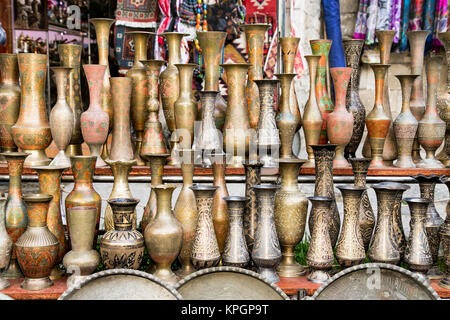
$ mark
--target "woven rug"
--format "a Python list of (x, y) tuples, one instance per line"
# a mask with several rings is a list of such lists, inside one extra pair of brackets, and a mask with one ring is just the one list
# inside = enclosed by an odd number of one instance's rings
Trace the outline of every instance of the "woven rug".
[(116, 25), (120, 25), (137, 28), (155, 28), (157, 19), (158, 11), (158, 4), (157, 0), (117, 0), (117, 5), (115, 14), (116, 18)]
[[(131, 35), (125, 34), (125, 32), (130, 31), (139, 31), (139, 29), (134, 28), (130, 28), (122, 26), (115, 26), (115, 57), (118, 64), (120, 68), (130, 68), (133, 66), (134, 58), (134, 48), (133, 39)], [(149, 58), (153, 57), (153, 50), (151, 37), (149, 37), (147, 55), (148, 59)]]

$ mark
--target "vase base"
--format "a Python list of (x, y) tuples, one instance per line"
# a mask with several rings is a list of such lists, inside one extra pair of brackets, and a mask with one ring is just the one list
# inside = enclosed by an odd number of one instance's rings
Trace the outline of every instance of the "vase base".
[(44, 151), (45, 150), (24, 150), (22, 151), (30, 155), (25, 159), (24, 164), (24, 166), (28, 167), (39, 166), (45, 166), (49, 165), (51, 161), (46, 155)]
[(326, 282), (330, 277), (330, 273), (328, 271), (320, 270), (311, 270), (310, 274), (308, 275), (307, 280), (312, 282), (322, 284)]
[(304, 267), (297, 263), (290, 265), (281, 265), (280, 263), (276, 269), (277, 272), (279, 277), (285, 277), (290, 278), (302, 276), (306, 274), (306, 271)]
[(50, 280), (48, 276), (43, 278), (35, 278), (33, 279), (29, 278), (25, 278), (23, 282), (21, 283), (20, 287), (25, 290), (37, 291), (40, 290), (53, 286), (53, 281)]
[(313, 157), (312, 159), (308, 159), (307, 162), (305, 162), (302, 166), (302, 168), (315, 168), (315, 160)]
[(49, 275), (50, 280), (56, 280), (61, 278), (65, 275), (65, 271), (64, 270), (60, 268), (59, 264), (58, 264), (54, 266), (51, 271), (50, 276)]
[(372, 160), (369, 167), (372, 168), (385, 168), (388, 166), (386, 166), (384, 161), (380, 159), (372, 159)]
[(405, 157), (403, 158), (399, 157), (395, 163), (394, 166), (400, 168), (416, 168), (416, 165), (410, 156), (409, 157)]
[(0, 276), (0, 290), (2, 290), (6, 289), (10, 287), (10, 282), (2, 276)]
[(153, 275), (166, 282), (174, 284), (178, 282), (180, 279), (178, 276), (169, 269), (170, 270), (164, 269), (159, 269), (154, 272)]
[(427, 274), (426, 274), (429, 279), (434, 280), (438, 280), (443, 279), (444, 275), (439, 269), (437, 266), (433, 266), (428, 270)]
[(259, 268), (258, 271), (259, 274), (264, 277), (271, 283), (276, 283), (280, 281), (280, 280), (274, 269), (270, 268)]
[(16, 259), (12, 260), (8, 268), (2, 275), (5, 279), (17, 279), (24, 278), (24, 276)]
[(184, 267), (184, 266), (180, 269), (174, 272), (180, 279), (182, 279), (193, 273), (197, 271), (192, 265), (190, 266), (188, 266)]
[(50, 162), (49, 166), (57, 166), (70, 168), (71, 164), (69, 157), (65, 154), (64, 150), (60, 150), (54, 159)]
[(416, 166), (418, 168), (437, 169), (445, 168), (445, 167), (439, 160), (433, 159), (423, 159), (423, 160), (417, 163)]
[(69, 144), (66, 149), (65, 152), (68, 157), (80, 155), (82, 155), (82, 149), (81, 144)]

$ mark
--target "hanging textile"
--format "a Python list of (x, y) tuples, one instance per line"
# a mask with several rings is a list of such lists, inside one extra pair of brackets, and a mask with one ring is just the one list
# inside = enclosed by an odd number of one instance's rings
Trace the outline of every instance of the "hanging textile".
[[(122, 26), (115, 26), (115, 43), (114, 41), (115, 48), (115, 58), (120, 68), (132, 68), (134, 61), (134, 47), (132, 35), (126, 34), (126, 32), (140, 30), (138, 29)], [(149, 37), (147, 47), (147, 54), (149, 57), (153, 50), (152, 41), (151, 37)]]
[(390, 30), (390, 10), (392, 5), (392, 1), (390, 0), (378, 0), (378, 8), (377, 17), (376, 30)]
[(329, 60), (329, 68), (338, 67), (345, 67), (346, 65), (342, 41), (342, 39), (340, 13), (339, 0), (322, 0), (323, 9), (325, 25), (328, 39), (332, 40), (332, 44), (330, 49)]
[(412, 4), (410, 7), (410, 17), (409, 26), (408, 30), (414, 31), (415, 30), (420, 30), (422, 29), (422, 25), (423, 7), (425, 1), (423, 0), (412, 0)]
[[(277, 64), (278, 42), (278, 37), (274, 36), (270, 45), (264, 65), (264, 71), (266, 78), (271, 79), (274, 77), (275, 72)], [(277, 34), (278, 30), (279, 29), (275, 29), (275, 35)]]
[(116, 25), (120, 26), (120, 25), (137, 28), (155, 28), (157, 19), (158, 11), (157, 0), (117, 0), (117, 5), (115, 13), (116, 21)]
[[(170, 5), (170, 0), (158, 0), (159, 9), (161, 13), (162, 17), (161, 18), (161, 22), (157, 30), (158, 34), (162, 33), (167, 29), (170, 24), (172, 20), (171, 10)], [(158, 36), (155, 42), (155, 50), (154, 55), (155, 59), (165, 60), (164, 47), (164, 37)]]
[(402, 51), (406, 50), (408, 41), (407, 42), (406, 32), (408, 31), (410, 10), (411, 0), (403, 0), (402, 16), (401, 21), (401, 27), (399, 45), (399, 50)]
[(448, 28), (448, 0), (437, 0), (436, 5), (435, 16), (434, 27), (433, 38), (432, 42), (433, 46), (442, 46), (442, 42), (438, 39), (438, 35), (440, 32), (444, 32), (449, 31)]
[(402, 0), (393, 0), (392, 7), (390, 14), (390, 26), (389, 30), (393, 30), (396, 31), (393, 41), (394, 43), (398, 43), (400, 39), (401, 26)]
[(426, 40), (425, 46), (425, 50), (428, 51), (431, 49), (432, 44), (433, 32), (435, 15), (436, 1), (437, 0), (426, 0), (424, 5), (423, 12), (423, 21), (422, 30), (429, 30), (431, 31), (429, 35)]
[(375, 39), (375, 30), (377, 22), (378, 4), (377, 0), (360, 0), (360, 5), (358, 10), (355, 28), (354, 35), (353, 37), (356, 39), (365, 39), (365, 43), (368, 45), (373, 44)]

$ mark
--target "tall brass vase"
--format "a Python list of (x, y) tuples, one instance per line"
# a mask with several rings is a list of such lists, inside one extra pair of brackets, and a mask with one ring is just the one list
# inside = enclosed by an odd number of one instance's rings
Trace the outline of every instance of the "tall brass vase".
[[(446, 217), (445, 221), (440, 228), (439, 234), (442, 239), (442, 243), (444, 256), (444, 262), (447, 268), (447, 270), (443, 278), (439, 283), (439, 286), (444, 287), (442, 288), (450, 289), (450, 201), (448, 201), (446, 208)], [(450, 193), (450, 179), (447, 177), (440, 177), (440, 182), (445, 183)]]
[(306, 160), (294, 159), (279, 159), (278, 162), (280, 167), (281, 187), (275, 194), (274, 211), (274, 216), (277, 233), (281, 248), (282, 258), (277, 268), (277, 272), (280, 277), (296, 277), (302, 275), (306, 272), (303, 267), (295, 261), (295, 247), (303, 238), (306, 224), (306, 220), (308, 209), (308, 201), (305, 195), (298, 187), (298, 181), (299, 169)]
[(445, 139), (444, 146), (441, 151), (437, 157), (446, 167), (450, 166), (450, 102), (450, 31), (446, 31), (438, 34), (440, 40), (443, 44), (445, 48), (446, 53), (447, 67), (447, 81), (446, 92), (438, 95), (437, 105), (441, 119), (446, 122), (446, 134)]
[(220, 254), (224, 253), (223, 252), (228, 232), (228, 224), (229, 226), (228, 217), (227, 202), (224, 198), (229, 196), (228, 190), (226, 184), (225, 178), (226, 164), (226, 154), (214, 154), (213, 159), (213, 185), (218, 187), (214, 195), (212, 207), (212, 217), (214, 228), (215, 233), (217, 240)]
[(2, 195), (0, 198), (0, 258), (0, 291), (10, 287), (10, 282), (4, 278), (3, 273), (8, 267), (10, 263), (11, 255), (13, 244), (11, 237), (8, 234), (5, 225), (5, 208), (6, 198)]
[(21, 89), (21, 107), (17, 121), (11, 128), (12, 135), (15, 143), (23, 152), (31, 154), (26, 159), (24, 165), (30, 166), (49, 165), (50, 159), (45, 155), (45, 150), (50, 144), (52, 140), (51, 132), (46, 110), (45, 89), (47, 66), (47, 56), (42, 54), (25, 53), (18, 54)]

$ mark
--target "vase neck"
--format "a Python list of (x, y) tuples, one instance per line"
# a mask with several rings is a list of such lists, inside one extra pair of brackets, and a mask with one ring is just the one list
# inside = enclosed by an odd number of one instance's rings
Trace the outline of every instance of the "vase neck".
[(61, 101), (65, 101), (66, 99), (66, 93), (68, 90), (68, 79), (70, 70), (65, 71), (61, 70), (57, 70), (59, 71), (55, 71), (55, 80), (57, 88), (57, 100)]
[(9, 194), (21, 194), (22, 192), (22, 180), (21, 176), (23, 171), (23, 165), (24, 161), (22, 160), (18, 161), (14, 161), (10, 160), (12, 161), (8, 161), (9, 181)]
[(437, 92), (440, 74), (441, 69), (443, 61), (440, 56), (436, 56), (438, 57), (433, 57), (429, 58), (429, 62), (427, 64), (427, 70), (426, 74), (427, 78), (427, 96), (426, 109), (425, 114), (429, 115), (438, 116), (437, 105)]
[(379, 68), (375, 69), (374, 68), (375, 78), (375, 104), (378, 105), (383, 105), (384, 92), (383, 87), (384, 89), (385, 75), (386, 69)]
[(5, 219), (5, 212), (6, 198), (1, 198), (0, 201), (0, 232), (6, 232)]
[(28, 227), (45, 227), (47, 224), (47, 215), (49, 207), (49, 202), (51, 201), (43, 202), (28, 202), (26, 201), (28, 220)]
[(178, 65), (179, 75), (179, 80), (180, 86), (179, 95), (183, 97), (188, 98), (192, 96), (192, 83), (194, 66), (188, 65), (186, 65), (182, 66)]
[(315, 90), (315, 86), (317, 75), (317, 69), (318, 61), (319, 59), (312, 56), (308, 56), (307, 59), (309, 70), (310, 89), (309, 94), (308, 105), (317, 105)]
[(278, 74), (277, 76), (280, 80), (281, 92), (279, 106), (278, 108), (280, 112), (284, 114), (287, 113), (291, 113), (290, 104), (290, 95), (291, 85), (293, 80), (295, 76), (295, 74)]
[(410, 111), (410, 103), (413, 80), (414, 79), (402, 78), (398, 78), (400, 79), (402, 94), (402, 106), (401, 113), (411, 112)]
[(192, 164), (188, 164), (183, 162), (181, 164), (181, 168), (183, 180), (183, 185), (184, 187), (188, 187), (193, 185), (194, 166), (193, 162)]
[(181, 57), (180, 51), (181, 45), (181, 41), (182, 37), (179, 35), (167, 35), (166, 37), (168, 45), (168, 65), (172, 65), (180, 63)]
[(164, 158), (155, 157), (150, 160), (151, 178), (151, 185), (154, 186), (159, 185), (163, 183), (162, 178), (164, 167), (165, 158)]
[(18, 67), (17, 56), (11, 54), (3, 55), (4, 54), (0, 55), (0, 84), (11, 85), (18, 85), (19, 81), (19, 71)]
[(132, 229), (133, 217), (134, 210), (132, 211), (118, 207), (113, 207), (113, 209), (114, 229), (118, 231), (131, 231)]
[(354, 185), (360, 187), (366, 187), (366, 180), (367, 172), (354, 172)]
[(95, 28), (96, 34), (98, 51), (99, 59), (99, 64), (108, 66), (109, 64), (108, 60), (109, 52), (109, 41), (110, 29), (114, 21), (112, 20), (97, 20), (92, 22)]
[(113, 163), (111, 164), (110, 164), (113, 175), (114, 176), (113, 189), (112, 193), (116, 190), (129, 190), (128, 176), (130, 171), (131, 171), (132, 164), (117, 163)]
[(155, 191), (157, 200), (157, 210), (156, 214), (155, 219), (169, 216), (172, 214), (171, 205), (172, 191), (173, 193), (174, 188), (169, 188), (165, 189), (159, 188), (154, 188), (153, 190)]
[(144, 33), (134, 33), (133, 35), (134, 49), (134, 67), (144, 67), (144, 66), (141, 61), (142, 60), (147, 60), (147, 50), (148, 34)]
[(213, 165), (213, 184), (218, 186), (225, 185), (225, 172), (226, 166), (224, 162), (222, 163), (218, 163), (214, 162)]
[(281, 185), (283, 189), (298, 190), (298, 179), (300, 164), (298, 163), (280, 163), (280, 169)]
[(334, 111), (341, 112), (346, 110), (346, 95), (350, 77), (353, 70), (350, 68), (331, 68), (329, 73), (331, 73), (335, 91), (335, 104)]
[(91, 188), (93, 181), (93, 175), (95, 168), (95, 159), (91, 158), (79, 159), (72, 159), (72, 168), (74, 179), (74, 188), (86, 187)]

